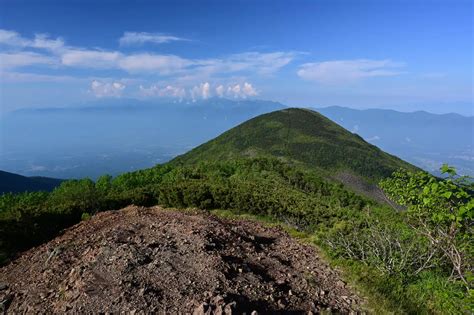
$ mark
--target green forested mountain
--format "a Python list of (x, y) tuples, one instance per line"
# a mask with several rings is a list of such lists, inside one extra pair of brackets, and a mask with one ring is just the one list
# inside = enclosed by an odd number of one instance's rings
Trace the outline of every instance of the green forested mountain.
[(277, 157), (284, 161), (291, 162), (315, 169), (326, 171), (333, 175), (340, 173), (349, 173), (372, 181), (376, 181), (388, 176), (398, 168), (415, 169), (415, 167), (391, 155), (368, 143), (359, 136), (348, 131), (317, 112), (306, 109), (291, 108), (277, 111), (256, 117), (224, 133), (218, 137), (174, 159), (171, 163), (175, 165), (196, 163), (200, 161), (217, 161), (248, 157)]
[(59, 179), (50, 178), (44, 177), (27, 177), (16, 174), (3, 171), (0, 171), (0, 194), (8, 192), (12, 192), (14, 193), (18, 192), (31, 191), (51, 191), (56, 187), (60, 185), (63, 180)]

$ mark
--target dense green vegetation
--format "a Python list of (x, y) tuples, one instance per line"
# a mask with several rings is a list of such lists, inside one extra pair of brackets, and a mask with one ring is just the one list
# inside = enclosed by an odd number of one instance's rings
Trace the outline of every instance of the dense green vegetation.
[(218, 137), (174, 159), (171, 163), (175, 165), (198, 163), (202, 161), (218, 161), (246, 157), (277, 157), (287, 162), (291, 162), (329, 174), (344, 170), (370, 180), (377, 181), (388, 176), (400, 168), (415, 169), (415, 167), (391, 155), (368, 143), (357, 135), (350, 132), (318, 113), (307, 109), (290, 108), (262, 115), (252, 119), (224, 133)]
[[(62, 229), (82, 220), (86, 220), (97, 211), (115, 209), (131, 204), (148, 206), (158, 204), (180, 208), (197, 207), (204, 209), (227, 209), (233, 213), (244, 213), (269, 217), (309, 234), (325, 251), (333, 261), (349, 271), (349, 276), (362, 287), (369, 296), (378, 297), (388, 301), (386, 307), (392, 311), (416, 313), (424, 312), (453, 313), (467, 312), (471, 307), (467, 288), (472, 288), (472, 246), (472, 194), (471, 190), (450, 179), (441, 181), (424, 173), (396, 173), (394, 178), (384, 181), (383, 185), (393, 198), (404, 198), (408, 211), (400, 213), (346, 190), (343, 185), (327, 181), (317, 171), (289, 164), (274, 158), (255, 158), (177, 166), (172, 164), (158, 165), (150, 169), (124, 174), (117, 177), (103, 176), (95, 182), (86, 179), (65, 182), (51, 193), (44, 192), (3, 195), (0, 199), (0, 247), (5, 259), (17, 252), (50, 239)], [(456, 213), (454, 220), (450, 215), (442, 216), (449, 226), (456, 224), (456, 247), (463, 252), (462, 277), (453, 272), (454, 265), (441, 247), (432, 247), (432, 240), (414, 225), (414, 219), (435, 206), (440, 213), (446, 204), (437, 199), (427, 202), (403, 196), (413, 190), (429, 192), (424, 188), (435, 183), (444, 188), (432, 197), (441, 195), (449, 205), (449, 211)], [(426, 180), (417, 181), (422, 174)], [(399, 191), (405, 187), (412, 187), (406, 191)]]
[(89, 179), (65, 181), (51, 193), (39, 192), (3, 195), (0, 199), (0, 215), (1, 249), (4, 254), (13, 253), (40, 243), (54, 236), (59, 230), (79, 221), (84, 213), (92, 214), (98, 211), (120, 208), (132, 204), (148, 206), (158, 204), (177, 207), (198, 207), (204, 209), (220, 208), (231, 209), (253, 213), (263, 213), (294, 222), (302, 226), (315, 226), (348, 214), (344, 210), (357, 211), (370, 202), (344, 189), (339, 185), (326, 182), (313, 173), (306, 173), (289, 167), (274, 159), (255, 159), (216, 163), (211, 162), (187, 167), (173, 167), (169, 165), (158, 165), (151, 169), (123, 174), (115, 178), (103, 176), (95, 183)]

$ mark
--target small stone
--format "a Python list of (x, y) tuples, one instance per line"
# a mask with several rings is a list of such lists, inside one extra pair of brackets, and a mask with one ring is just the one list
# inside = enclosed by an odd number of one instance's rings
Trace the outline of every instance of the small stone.
[(8, 289), (8, 285), (4, 283), (0, 283), (0, 291)]
[(194, 315), (205, 315), (208, 307), (208, 305), (207, 303), (203, 303), (194, 309), (193, 314)]
[(287, 307), (286, 306), (285, 302), (281, 299), (277, 301), (277, 303), (278, 307), (283, 308)]
[(291, 296), (293, 295), (293, 293), (291, 289), (288, 291), (288, 295)]
[(230, 315), (235, 314), (235, 311), (234, 311), (236, 307), (237, 303), (235, 301), (230, 303), (229, 303), (225, 306), (224, 310), (224, 314), (226, 315)]
[(251, 312), (251, 315), (258, 315), (258, 312), (255, 310)]
[(224, 303), (224, 298), (220, 295), (216, 296), (213, 300), (213, 301), (216, 305), (220, 305)]

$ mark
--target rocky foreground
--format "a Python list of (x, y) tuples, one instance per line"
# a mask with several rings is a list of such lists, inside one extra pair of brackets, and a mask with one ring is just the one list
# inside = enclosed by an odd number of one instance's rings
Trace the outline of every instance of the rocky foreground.
[(339, 277), (338, 273), (321, 260), (314, 248), (297, 242), (280, 229), (265, 227), (256, 222), (226, 220), (198, 211), (192, 213), (188, 212), (165, 210), (158, 207), (146, 208), (132, 206), (118, 211), (104, 212), (67, 230), (60, 236), (48, 243), (30, 250), (10, 264), (0, 269), (0, 308), (7, 312), (50, 313), (144, 312), (206, 314), (233, 314), (298, 313), (307, 314), (323, 312), (347, 313), (356, 312), (360, 309), (361, 299), (353, 293)]

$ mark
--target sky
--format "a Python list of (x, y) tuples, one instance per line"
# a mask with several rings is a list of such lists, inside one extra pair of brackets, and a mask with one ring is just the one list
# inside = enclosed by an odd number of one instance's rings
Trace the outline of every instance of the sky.
[(0, 0), (0, 101), (3, 114), (20, 108), (41, 107), (66, 107), (106, 99), (131, 98), (153, 100), (169, 99), (180, 103), (216, 97), (274, 100), (288, 105), (321, 107), (336, 105), (357, 108), (388, 108), (403, 111), (425, 110), (436, 113), (455, 112), (473, 116), (473, 2), (469, 0), (435, 1), (381, 0), (247, 1), (71, 1)]

